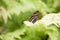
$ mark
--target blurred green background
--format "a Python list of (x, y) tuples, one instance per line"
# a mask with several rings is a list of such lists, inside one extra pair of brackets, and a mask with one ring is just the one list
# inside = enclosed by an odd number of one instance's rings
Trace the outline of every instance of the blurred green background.
[[(52, 14), (53, 13), (58, 14), (60, 11), (60, 0), (0, 0), (0, 40), (56, 40), (60, 40), (59, 36), (60, 38), (59, 34), (60, 36), (59, 32), (60, 33), (59, 27), (58, 29), (54, 24), (53, 27), (50, 27), (46, 26), (49, 28), (46, 29), (44, 24), (40, 23), (39, 24), (40, 21), (35, 24), (30, 27), (27, 27), (24, 23), (24, 21), (29, 21), (29, 20), (35, 11), (39, 11), (40, 12), (39, 15), (38, 19), (41, 20), (39, 19), (44, 17), (44, 16), (51, 13)], [(47, 37), (46, 34), (48, 34), (49, 38), (47, 39), (45, 38)], [(41, 17), (41, 16), (42, 16), (43, 17)], [(32, 30), (32, 28), (33, 28), (33, 29)], [(39, 30), (39, 28), (40, 28), (40, 29)], [(44, 29), (44, 30), (43, 31), (43, 29)], [(55, 29), (57, 30), (54, 30)]]

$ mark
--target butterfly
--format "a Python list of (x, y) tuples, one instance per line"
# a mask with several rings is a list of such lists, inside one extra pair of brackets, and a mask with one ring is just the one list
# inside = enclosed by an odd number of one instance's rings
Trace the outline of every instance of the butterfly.
[(35, 11), (29, 21), (33, 23), (35, 23), (37, 21), (39, 13), (39, 11)]

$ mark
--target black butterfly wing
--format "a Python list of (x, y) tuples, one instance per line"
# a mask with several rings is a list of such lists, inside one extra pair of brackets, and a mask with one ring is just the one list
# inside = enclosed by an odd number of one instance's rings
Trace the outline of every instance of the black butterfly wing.
[(29, 21), (33, 23), (35, 23), (38, 17), (39, 11), (36, 11), (36, 13), (35, 11)]

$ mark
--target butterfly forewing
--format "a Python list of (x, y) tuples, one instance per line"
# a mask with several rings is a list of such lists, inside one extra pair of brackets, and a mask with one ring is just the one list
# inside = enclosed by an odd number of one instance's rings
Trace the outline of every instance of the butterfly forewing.
[(29, 21), (33, 23), (35, 23), (38, 18), (39, 11), (36, 11), (36, 13), (35, 11)]

